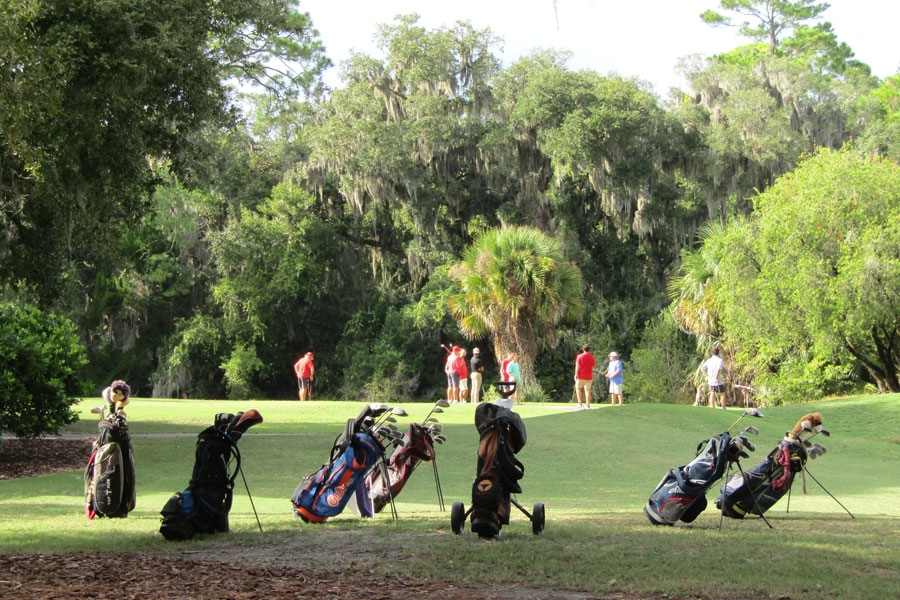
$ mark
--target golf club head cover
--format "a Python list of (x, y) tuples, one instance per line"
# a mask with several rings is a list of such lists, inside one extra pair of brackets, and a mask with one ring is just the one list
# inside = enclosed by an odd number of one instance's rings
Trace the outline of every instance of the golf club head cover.
[(799, 435), (803, 430), (805, 426), (812, 430), (816, 430), (816, 428), (820, 428), (822, 424), (822, 417), (820, 413), (810, 413), (800, 418), (792, 431), (795, 435)]

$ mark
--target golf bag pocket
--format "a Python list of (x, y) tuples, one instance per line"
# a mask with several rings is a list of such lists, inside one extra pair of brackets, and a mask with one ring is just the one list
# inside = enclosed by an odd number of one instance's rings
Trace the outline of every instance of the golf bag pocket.
[(382, 456), (383, 451), (380, 445), (372, 436), (362, 433), (354, 433), (343, 452), (334, 460), (317, 471), (303, 478), (291, 498), (296, 515), (309, 522), (321, 522), (342, 512), (369, 471)]
[(127, 432), (111, 424), (101, 421), (99, 434), (84, 474), (85, 502), (85, 511), (87, 518), (102, 517), (125, 517), (136, 505), (133, 452)]
[(194, 534), (194, 528), (189, 517), (193, 509), (193, 501), (189, 490), (174, 494), (164, 506), (161, 512), (163, 518), (160, 531), (167, 540), (187, 540), (192, 538)]

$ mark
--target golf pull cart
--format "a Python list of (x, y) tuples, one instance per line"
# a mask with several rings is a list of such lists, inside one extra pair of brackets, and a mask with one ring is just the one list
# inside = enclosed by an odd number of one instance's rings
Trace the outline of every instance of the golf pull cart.
[[(463, 502), (454, 502), (451, 509), (451, 529), (454, 534), (462, 534), (466, 519), (471, 520), (471, 530), (483, 538), (492, 538), (498, 535), (503, 525), (508, 524), (512, 505), (519, 509), (531, 521), (533, 534), (537, 535), (543, 531), (545, 522), (545, 511), (543, 503), (535, 503), (531, 514), (510, 495), (523, 492), (518, 482), (524, 475), (524, 465), (514, 457), (526, 443), (526, 432), (521, 417), (507, 408), (494, 404), (484, 403), (478, 405), (475, 412), (475, 424), (480, 436), (476, 476), (472, 490), (472, 505), (467, 511)], [(515, 391), (515, 382), (497, 382), (496, 387), (502, 397), (507, 400)]]

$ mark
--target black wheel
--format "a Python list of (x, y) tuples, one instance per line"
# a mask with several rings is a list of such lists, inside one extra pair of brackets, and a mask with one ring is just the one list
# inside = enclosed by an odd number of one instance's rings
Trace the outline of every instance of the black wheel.
[(465, 519), (465, 505), (461, 502), (457, 501), (452, 504), (451, 513), (451, 529), (454, 534), (460, 534), (463, 532)]
[(538, 502), (534, 504), (532, 514), (532, 530), (535, 535), (539, 535), (544, 530), (545, 520), (545, 509), (543, 503)]

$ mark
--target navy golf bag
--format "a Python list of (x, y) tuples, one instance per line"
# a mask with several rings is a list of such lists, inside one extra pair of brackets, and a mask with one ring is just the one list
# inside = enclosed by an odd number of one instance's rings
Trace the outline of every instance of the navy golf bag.
[(754, 449), (753, 445), (742, 435), (733, 439), (727, 431), (702, 441), (698, 444), (696, 457), (686, 465), (670, 469), (653, 492), (644, 508), (645, 513), (651, 522), (657, 525), (672, 525), (680, 520), (685, 523), (692, 523), (707, 506), (706, 491), (723, 476), (729, 463), (737, 461), (739, 457), (748, 457), (743, 448)]
[(161, 510), (162, 520), (160, 531), (165, 538), (171, 540), (187, 540), (199, 533), (220, 533), (229, 531), (229, 513), (232, 505), (234, 482), (241, 468), (241, 455), (236, 445), (248, 428), (263, 421), (259, 411), (251, 410), (234, 414), (221, 413), (215, 416), (214, 424), (198, 434), (193, 472), (187, 489), (173, 495)]
[(441, 500), (440, 486), (435, 463), (436, 457), (432, 432), (430, 428), (418, 423), (411, 423), (409, 430), (395, 448), (388, 460), (387, 471), (387, 486), (380, 469), (371, 470), (366, 481), (372, 502), (373, 512), (378, 513), (394, 498), (400, 493), (416, 468), (422, 462), (433, 462), (439, 501)]
[(768, 455), (765, 460), (752, 469), (736, 474), (722, 486), (720, 495), (716, 500), (716, 506), (728, 517), (741, 519), (748, 513), (762, 515), (790, 490), (795, 474), (802, 471), (808, 456), (802, 440), (789, 431), (785, 438)]
[(125, 412), (120, 410), (111, 413), (98, 424), (98, 439), (93, 444), (92, 453), (84, 472), (85, 514), (90, 519), (97, 517), (126, 517), (136, 504), (134, 457)]
[(373, 516), (371, 500), (363, 483), (370, 470), (385, 462), (385, 450), (375, 427), (375, 419), (390, 408), (375, 404), (365, 407), (357, 418), (348, 420), (345, 431), (337, 437), (332, 447), (330, 460), (319, 469), (303, 478), (291, 497), (294, 514), (306, 522), (320, 523), (342, 512), (352, 497), (356, 496), (359, 509), (364, 516)]

